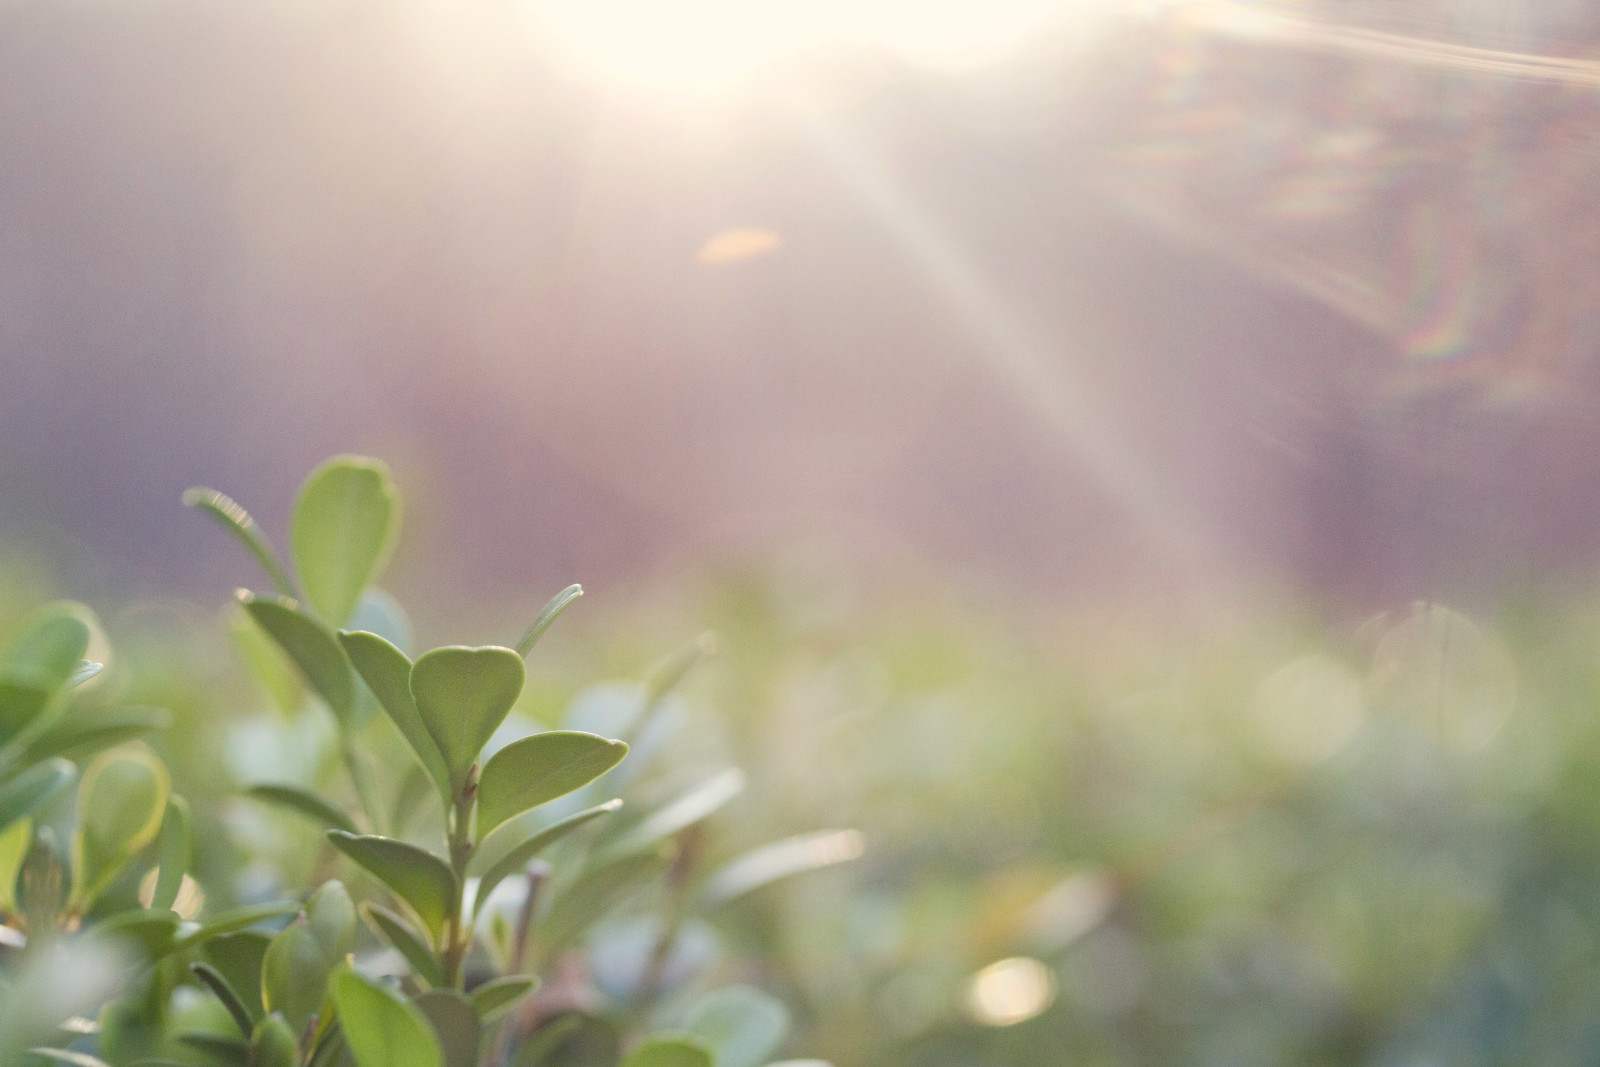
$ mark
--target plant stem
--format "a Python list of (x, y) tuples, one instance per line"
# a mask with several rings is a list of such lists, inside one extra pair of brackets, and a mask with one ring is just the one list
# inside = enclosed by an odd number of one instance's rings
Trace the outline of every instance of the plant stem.
[(463, 964), (471, 945), (472, 923), (464, 918), (464, 899), (467, 870), (475, 850), (471, 835), (471, 815), (476, 789), (477, 769), (475, 765), (469, 773), (468, 780), (456, 798), (448, 835), (448, 850), (450, 865), (456, 877), (456, 897), (443, 931), (443, 960), (446, 976), (456, 989), (464, 990)]

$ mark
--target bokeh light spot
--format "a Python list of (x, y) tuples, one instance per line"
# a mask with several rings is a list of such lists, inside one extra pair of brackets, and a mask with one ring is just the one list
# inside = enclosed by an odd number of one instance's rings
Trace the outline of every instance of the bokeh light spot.
[(1015, 1025), (1035, 1017), (1047, 1009), (1055, 1000), (1056, 986), (1054, 976), (1047, 966), (1039, 960), (1027, 957), (1012, 957), (992, 963), (973, 976), (967, 987), (966, 1006), (972, 1018), (982, 1025), (999, 1027)]
[(724, 265), (769, 255), (783, 245), (781, 236), (774, 231), (757, 228), (736, 228), (721, 231), (713, 236), (701, 247), (696, 256), (696, 262), (705, 265)]

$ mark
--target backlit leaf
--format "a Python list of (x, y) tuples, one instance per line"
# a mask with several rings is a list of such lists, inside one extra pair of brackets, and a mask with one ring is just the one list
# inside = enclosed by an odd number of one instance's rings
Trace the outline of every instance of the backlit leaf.
[(529, 861), (543, 850), (573, 831), (596, 818), (614, 812), (622, 807), (621, 799), (614, 799), (603, 804), (581, 811), (537, 832), (509, 849), (496, 860), (480, 878), (473, 910), (480, 909), (495, 887), (506, 878), (520, 872)]
[(347, 968), (335, 974), (332, 983), (333, 994), (346, 1040), (358, 1067), (444, 1067), (442, 1054), (431, 1027), (420, 1011), (395, 992)]
[(345, 631), (339, 634), (338, 639), (350, 661), (417, 756), (424, 768), (443, 793), (448, 794), (450, 787), (450, 773), (439, 747), (419, 711), (411, 690), (413, 666), (408, 658), (392, 643), (373, 633)]
[(557, 594), (547, 602), (533, 622), (518, 641), (516, 651), (525, 658), (529, 655), (538, 640), (556, 619), (570, 604), (583, 595), (582, 585), (573, 584)]
[(418, 997), (415, 1003), (429, 1022), (439, 1043), (446, 1067), (476, 1067), (480, 1035), (480, 1019), (472, 1001), (455, 989), (439, 988), (427, 992)]
[(102, 753), (85, 770), (78, 792), (79, 825), (73, 839), (73, 897), (80, 905), (93, 901), (132, 856), (152, 842), (159, 831), (170, 793), (170, 782), (166, 768), (154, 755), (138, 747)]
[(243, 591), (239, 598), (246, 611), (302, 671), (310, 685), (327, 704), (337, 718), (347, 722), (353, 710), (354, 684), (349, 665), (332, 633), (319, 622), (303, 612), (292, 601), (260, 598)]
[(509, 1009), (538, 986), (538, 979), (529, 975), (512, 975), (495, 979), (478, 986), (471, 994), (472, 1003), (480, 1018), (486, 1023)]
[(441, 963), (432, 946), (412, 926), (404, 917), (371, 902), (363, 902), (360, 909), (362, 915), (377, 934), (403, 956), (416, 974), (431, 986), (443, 986), (449, 984)]
[(579, 789), (615, 766), (629, 751), (625, 743), (578, 731), (549, 731), (514, 741), (495, 754), (482, 770), (478, 793), (477, 836), (480, 841), (503, 822), (530, 809)]
[(387, 885), (415, 911), (434, 938), (439, 938), (446, 919), (459, 898), (456, 877), (444, 860), (426, 850), (402, 841), (383, 837), (355, 835), (333, 829), (327, 835), (330, 841), (353, 860)]
[(64, 759), (54, 758), (32, 766), (0, 786), (0, 829), (31, 815), (46, 805), (68, 787), (76, 775), (76, 767)]
[(173, 795), (169, 798), (159, 835), (158, 857), (159, 873), (150, 904), (153, 909), (171, 909), (176, 901), (186, 872), (193, 864), (193, 825), (188, 804), (181, 796)]
[(355, 833), (356, 827), (347, 815), (332, 803), (311, 790), (292, 785), (275, 783), (251, 786), (243, 791), (245, 795), (264, 802), (296, 812), (321, 824), (325, 827)]
[(420, 717), (437, 746), (449, 771), (453, 791), (459, 794), (468, 771), (495, 730), (503, 722), (522, 689), (525, 673), (522, 659), (511, 649), (495, 646), (473, 648), (450, 646), (429, 651), (418, 659), (411, 670), (410, 687)]
[(648, 848), (713, 814), (741, 792), (745, 784), (745, 775), (737, 769), (729, 769), (714, 776), (650, 814), (605, 845), (605, 856), (618, 856)]
[(781, 1045), (789, 1030), (789, 1015), (783, 1005), (772, 997), (749, 986), (736, 985), (709, 993), (692, 1005), (688, 1014), (687, 1029), (705, 1042), (713, 1050), (717, 1067), (758, 1067)]
[(345, 624), (367, 585), (376, 580), (388, 558), (398, 530), (399, 497), (387, 466), (376, 460), (353, 456), (336, 456), (318, 467), (303, 484), (295, 506), (291, 536), (296, 564), (309, 602), (320, 618), (333, 628)]
[(707, 1047), (698, 1039), (687, 1035), (656, 1035), (645, 1039), (635, 1046), (623, 1059), (620, 1067), (712, 1067), (713, 1057)]
[(283, 595), (291, 597), (296, 595), (293, 584), (284, 570), (264, 533), (245, 509), (229, 497), (217, 491), (201, 487), (194, 487), (184, 491), (182, 503), (206, 514), (239, 540), (256, 559), (264, 572)]

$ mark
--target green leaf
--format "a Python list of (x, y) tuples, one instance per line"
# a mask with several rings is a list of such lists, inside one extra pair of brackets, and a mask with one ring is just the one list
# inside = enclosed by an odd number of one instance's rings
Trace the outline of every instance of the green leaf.
[(136, 739), (149, 732), (166, 728), (170, 723), (171, 715), (166, 709), (132, 706), (91, 712), (75, 709), (73, 714), (60, 718), (27, 742), (23, 750), (22, 760), (31, 764), (56, 755), (79, 760)]
[(313, 820), (328, 828), (339, 829), (354, 833), (357, 827), (338, 807), (312, 790), (288, 784), (265, 783), (248, 787), (243, 791), (245, 795), (272, 805), (288, 809)]
[(170, 780), (165, 766), (151, 753), (137, 747), (102, 753), (86, 768), (78, 790), (79, 824), (72, 840), (73, 900), (81, 907), (91, 903), (129, 860), (151, 842), (159, 832), (170, 793)]
[(347, 1042), (358, 1067), (444, 1067), (443, 1056), (429, 1024), (421, 1012), (393, 991), (347, 968), (335, 974), (332, 983), (333, 995)]
[(701, 1041), (690, 1035), (655, 1035), (645, 1039), (635, 1046), (622, 1061), (621, 1067), (712, 1067), (713, 1055)]
[(339, 880), (327, 880), (309, 899), (306, 906), (307, 923), (325, 955), (335, 962), (341, 961), (353, 951), (357, 920), (355, 908), (344, 885)]
[(82, 661), (90, 641), (93, 616), (83, 605), (68, 601), (60, 601), (42, 607), (30, 615), (0, 661), (0, 679), (12, 684), (40, 690), (51, 695), (66, 687)]
[(291, 536), (296, 564), (308, 598), (318, 615), (332, 627), (345, 624), (365, 588), (378, 577), (392, 549), (398, 529), (399, 497), (387, 466), (376, 460), (349, 455), (333, 457), (313, 471), (302, 487), (294, 511)]
[(223, 614), (224, 625), (238, 655), (281, 713), (291, 717), (299, 710), (303, 697), (303, 686), (301, 674), (277, 642), (252, 620), (241, 604), (236, 601), (227, 605)]
[(781, 1044), (789, 1031), (789, 1015), (783, 1005), (770, 996), (748, 986), (736, 985), (709, 993), (690, 1007), (686, 1029), (700, 1038), (713, 1050), (717, 1067), (759, 1067)]
[(627, 744), (580, 731), (549, 731), (514, 741), (495, 754), (484, 767), (479, 781), (476, 835), (479, 841), (508, 819), (581, 788), (621, 762), (628, 750)]
[(435, 939), (440, 937), (445, 921), (459, 899), (459, 888), (455, 875), (445, 861), (429, 851), (402, 841), (376, 836), (353, 835), (339, 830), (327, 831), (328, 839), (348, 856), (388, 886), (413, 909)]
[(396, 646), (375, 633), (340, 632), (338, 639), (349, 659), (439, 788), (449, 807), (450, 773), (440, 749), (419, 712), (411, 691), (412, 663)]
[(863, 838), (857, 830), (824, 830), (796, 836), (753, 849), (723, 866), (706, 883), (700, 894), (700, 902), (707, 907), (717, 907), (758, 888), (792, 875), (858, 859), (864, 851)]
[(295, 1035), (298, 1031), (289, 1018), (273, 1013), (262, 1019), (258, 1024), (252, 1038), (250, 1053), (250, 1067), (296, 1067), (299, 1059)]
[(593, 819), (614, 812), (622, 807), (621, 799), (615, 799), (579, 812), (547, 827), (509, 849), (495, 861), (480, 879), (474, 904), (474, 914), (478, 911), (496, 886), (507, 877), (520, 872), (527, 863), (541, 851)]
[(181, 796), (170, 795), (158, 839), (159, 874), (152, 897), (151, 908), (160, 910), (172, 908), (182, 886), (183, 878), (193, 861), (193, 827), (189, 806)]
[(42, 808), (69, 786), (76, 775), (76, 767), (64, 759), (54, 758), (32, 766), (0, 786), (0, 830)]
[(91, 1055), (77, 1051), (40, 1047), (28, 1049), (30, 1054), (62, 1063), (70, 1064), (74, 1067), (111, 1067), (105, 1061)]
[(250, 1033), (261, 1014), (261, 977), (265, 955), (273, 939), (270, 935), (257, 931), (245, 930), (213, 937), (201, 949), (206, 962), (233, 991), (248, 1019), (241, 1025), (241, 1033)]
[(246, 510), (231, 498), (217, 491), (202, 487), (194, 487), (183, 492), (182, 502), (185, 506), (194, 508), (211, 517), (226, 530), (235, 536), (256, 559), (266, 575), (284, 596), (294, 597), (296, 592), (292, 582), (277, 559), (275, 552), (263, 532)]
[(245, 930), (261, 922), (299, 911), (301, 906), (296, 902), (288, 901), (270, 904), (245, 906), (224, 913), (180, 938), (177, 948), (187, 948), (205, 944), (213, 939)]
[(134, 909), (122, 912), (91, 927), (94, 937), (122, 940), (129, 947), (135, 946), (150, 960), (158, 959), (172, 952), (182, 920), (171, 910)]
[(491, 1021), (509, 1009), (538, 986), (538, 979), (530, 975), (511, 975), (501, 977), (479, 985), (471, 994), (471, 999), (479, 1017), (485, 1022)]
[(208, 1062), (233, 1067), (247, 1067), (250, 1063), (250, 1046), (246, 1038), (205, 1032), (178, 1033), (176, 1040), (183, 1045), (201, 1053)]
[(712, 777), (646, 817), (605, 846), (604, 857), (615, 857), (646, 849), (713, 814), (741, 792), (746, 784), (743, 772), (731, 768)]
[(621, 1059), (621, 1041), (616, 1029), (604, 1019), (570, 1010), (543, 1024), (520, 1049), (515, 1060), (515, 1067), (618, 1067)]
[(339, 720), (348, 722), (353, 711), (354, 683), (349, 665), (332, 633), (318, 621), (300, 610), (293, 601), (260, 598), (243, 590), (239, 595), (240, 602), (251, 617), (279, 646), (300, 669), (313, 689), (319, 694)]
[(242, 996), (219, 970), (204, 961), (190, 964), (190, 970), (221, 1002), (238, 1028), (242, 1037), (250, 1035), (254, 1028), (254, 1019)]
[(533, 622), (518, 641), (516, 650), (520, 656), (526, 658), (542, 635), (565, 609), (574, 601), (584, 594), (581, 585), (573, 584), (557, 594), (547, 602)]
[(298, 919), (274, 937), (263, 960), (262, 983), (263, 1004), (266, 1012), (281, 1012), (295, 1033), (301, 1032), (312, 1016), (318, 1014), (326, 995), (327, 983), (339, 961), (329, 957), (307, 922)]
[(459, 795), (464, 785), (468, 771), (495, 730), (500, 726), (520, 693), (526, 676), (522, 659), (511, 649), (495, 646), (473, 648), (450, 646), (429, 651), (414, 663), (409, 684), (419, 715), (438, 747), (450, 774), (452, 793)]
[(363, 902), (359, 911), (379, 937), (401, 953), (416, 974), (430, 986), (447, 986), (449, 982), (438, 957), (429, 943), (403, 916), (370, 902)]
[(555, 951), (571, 945), (586, 931), (647, 881), (664, 871), (667, 861), (656, 853), (644, 853), (624, 857), (589, 871), (555, 901), (541, 928), (541, 944), (546, 951)]
[(18, 877), (32, 840), (32, 819), (24, 818), (14, 822), (0, 833), (0, 912), (13, 912), (17, 910), (16, 890)]
[(31, 614), (0, 660), (0, 744), (6, 744), (21, 736), (31, 727), (36, 730), (45, 725), (38, 717), (50, 706), (52, 697), (66, 687), (81, 661), (90, 641), (92, 616), (85, 607), (71, 602), (58, 602), (44, 607)]
[(429, 1022), (439, 1043), (446, 1067), (476, 1067), (480, 1037), (480, 1020), (472, 1001), (454, 989), (440, 988), (426, 992), (416, 999), (415, 1003)]

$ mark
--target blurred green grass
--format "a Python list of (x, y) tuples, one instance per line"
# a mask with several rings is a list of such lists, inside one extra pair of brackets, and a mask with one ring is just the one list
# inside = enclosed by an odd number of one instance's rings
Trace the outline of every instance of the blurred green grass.
[[(795, 1009), (800, 1046), (842, 1067), (1041, 1064), (1588, 1064), (1600, 1058), (1600, 716), (1600, 601), (1531, 597), (1472, 620), (1437, 607), (1402, 607), (1379, 619), (1320, 620), (1311, 610), (1263, 610), (1198, 626), (1146, 609), (1086, 609), (1074, 617), (1027, 620), (927, 582), (856, 586), (840, 575), (753, 564), (584, 609), (540, 646), (519, 712), (534, 724), (555, 724), (574, 701), (622, 695), (660, 659), (710, 629), (719, 651), (675, 697), (677, 767), (739, 766), (750, 775), (746, 796), (709, 824), (713, 861), (780, 837), (826, 827), (859, 828), (868, 848), (862, 860), (763, 888), (738, 901), (708, 944), (709, 967), (778, 990)], [(101, 696), (170, 707), (176, 722), (156, 743), (201, 822), (200, 884), (217, 905), (261, 897), (319, 874), (331, 860), (311, 829), (235, 796), (244, 778), (297, 777), (337, 792), (336, 760), (320, 708), (286, 711), (245, 672), (217, 609), (178, 602), (145, 602), (105, 611), (115, 657)], [(1020, 994), (1027, 1018), (1006, 1027), (972, 984), (980, 969), (1011, 956), (1041, 960), (1044, 986)], [(55, 591), (48, 573), (0, 564), (0, 630)]]

